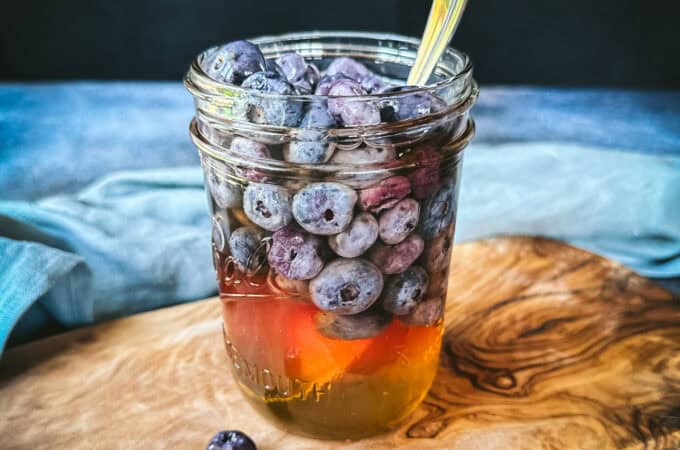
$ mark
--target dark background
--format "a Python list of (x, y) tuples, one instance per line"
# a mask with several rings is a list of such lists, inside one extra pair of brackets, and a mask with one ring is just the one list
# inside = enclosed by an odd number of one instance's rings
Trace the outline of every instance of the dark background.
[[(301, 30), (334, 29), (386, 31), (420, 36), (431, 0), (230, 0), (32, 0), (12, 1), (4, 0), (0, 12), (0, 80), (106, 79), (179, 79), (196, 53), (209, 45), (239, 38)], [(455, 46), (471, 54), (476, 65), (477, 79), (483, 83), (634, 87), (655, 88), (680, 87), (680, 0), (469, 0), (468, 8), (454, 41)]]

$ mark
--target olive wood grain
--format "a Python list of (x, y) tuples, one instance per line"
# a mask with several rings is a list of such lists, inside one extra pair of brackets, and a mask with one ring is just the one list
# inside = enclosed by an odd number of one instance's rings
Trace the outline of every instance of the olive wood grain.
[(456, 246), (450, 280), (445, 340), (440, 371), (429, 396), (408, 422), (395, 432), (356, 442), (324, 442), (293, 436), (273, 427), (246, 405), (229, 373), (220, 330), (220, 310), (215, 299), (160, 310), (70, 332), (9, 350), (0, 364), (0, 449), (119, 449), (144, 448), (202, 449), (215, 431), (231, 427), (244, 430), (255, 439), (260, 449), (384, 449), (398, 447), (413, 449), (559, 449), (680, 448), (680, 302), (664, 290), (618, 264), (560, 243), (539, 239), (506, 237)]

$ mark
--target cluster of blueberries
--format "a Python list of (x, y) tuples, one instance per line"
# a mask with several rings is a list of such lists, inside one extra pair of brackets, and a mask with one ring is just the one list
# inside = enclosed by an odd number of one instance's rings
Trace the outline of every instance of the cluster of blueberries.
[[(316, 323), (325, 335), (347, 339), (366, 338), (379, 333), (394, 315), (412, 325), (432, 325), (440, 319), (443, 307), (441, 281), (433, 282), (431, 274), (445, 271), (449, 259), (455, 212), (455, 180), (440, 178), (441, 154), (435, 145), (422, 144), (400, 158), (414, 167), (405, 175), (386, 172), (359, 190), (336, 181), (319, 181), (296, 187), (270, 183), (255, 169), (236, 169), (239, 176), (250, 181), (243, 192), (214, 173), (206, 178), (214, 202), (221, 210), (240, 208), (251, 223), (231, 231), (228, 218), (214, 221), (213, 242), (219, 251), (228, 252), (239, 271), (250, 272), (265, 239), (269, 243), (265, 261), (276, 272), (280, 286), (301, 286), (321, 312)], [(217, 81), (269, 93), (330, 95), (327, 100), (307, 105), (304, 114), (291, 106), (277, 109), (265, 95), (259, 103), (250, 105), (248, 119), (256, 123), (277, 123), (304, 128), (323, 128), (375, 124), (419, 117), (444, 108), (444, 102), (425, 92), (396, 97), (389, 105), (378, 106), (367, 101), (352, 101), (355, 96), (401, 89), (387, 86), (381, 78), (352, 58), (340, 57), (332, 61), (322, 76), (316, 66), (295, 53), (284, 54), (274, 61), (265, 59), (258, 47), (246, 41), (236, 41), (211, 50), (202, 61), (204, 71)], [(295, 163), (330, 163), (345, 164), (382, 163), (397, 159), (395, 149), (366, 147), (353, 150), (336, 150), (311, 134), (309, 140), (295, 140), (282, 148), (283, 160)], [(230, 139), (229, 149), (245, 157), (272, 158), (272, 150), (265, 144), (238, 136)]]

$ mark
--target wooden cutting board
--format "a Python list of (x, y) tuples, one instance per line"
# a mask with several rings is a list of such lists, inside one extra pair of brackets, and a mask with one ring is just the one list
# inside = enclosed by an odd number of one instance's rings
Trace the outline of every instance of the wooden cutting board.
[(258, 416), (243, 400), (230, 374), (221, 338), (219, 305), (215, 299), (160, 310), (74, 331), (7, 351), (0, 367), (0, 449), (202, 449), (215, 431), (227, 428), (242, 429), (254, 438), (260, 449), (386, 449), (396, 447), (414, 449), (535, 449), (680, 448), (680, 301), (664, 290), (611, 261), (553, 241), (525, 238), (501, 238), (456, 246), (447, 311), (447, 327), (440, 371), (429, 396), (407, 424), (392, 433), (356, 442), (326, 442), (297, 437), (277, 429)]

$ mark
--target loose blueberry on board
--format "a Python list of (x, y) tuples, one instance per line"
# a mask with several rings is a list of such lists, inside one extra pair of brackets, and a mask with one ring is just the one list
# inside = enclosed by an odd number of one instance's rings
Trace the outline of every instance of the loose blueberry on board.
[[(284, 160), (294, 163), (309, 164), (320, 164), (328, 162), (334, 152), (328, 143), (323, 142), (324, 138), (323, 134), (318, 131), (312, 130), (300, 130), (299, 139), (289, 143), (284, 147), (283, 154)], [(300, 124), (300, 128), (307, 129), (324, 129), (333, 128), (336, 124), (334, 117), (332, 116), (325, 105), (321, 104), (313, 104), (305, 114)]]
[(426, 269), (431, 272), (446, 269), (449, 265), (453, 241), (453, 232), (452, 227), (449, 227), (432, 240), (426, 242), (425, 249), (423, 253), (423, 259)]
[(251, 183), (246, 188), (243, 195), (243, 208), (245, 213), (252, 222), (269, 231), (275, 231), (287, 225), (292, 220), (291, 203), (291, 196), (289, 191), (283, 187), (271, 184), (255, 183)]
[(343, 79), (351, 80), (351, 79), (341, 74), (337, 74), (333, 75), (325, 75), (320, 78), (316, 86), (314, 93), (315, 95), (326, 96), (328, 95), (331, 87), (336, 80)]
[(398, 86), (385, 88), (382, 93), (394, 93), (396, 97), (388, 99), (381, 109), (381, 118), (383, 122), (393, 122), (418, 118), (437, 112), (444, 111), (447, 106), (445, 102), (439, 98), (427, 92), (419, 92), (399, 95), (400, 92), (414, 88), (414, 86)]
[(378, 223), (372, 214), (368, 213), (362, 213), (357, 215), (347, 228), (343, 231), (335, 235), (329, 236), (328, 241), (329, 245), (334, 252), (340, 256), (347, 258), (351, 258), (358, 257), (369, 249), (375, 242), (378, 236), (379, 230)]
[(250, 227), (241, 227), (236, 229), (230, 236), (228, 241), (230, 253), (238, 269), (246, 273), (260, 266), (263, 261), (254, 261), (253, 259), (256, 252), (262, 243), (264, 235), (257, 227), (252, 226)]
[(353, 80), (360, 84), (362, 88), (368, 92), (382, 91), (385, 87), (385, 83), (374, 73), (361, 63), (349, 57), (338, 57), (331, 62), (326, 71), (327, 76), (341, 75)]
[[(302, 103), (295, 101), (291, 101), (283, 97), (251, 96), (246, 106), (245, 117), (253, 123), (292, 127), (298, 125), (302, 112)], [(277, 94), (283, 96), (299, 94), (295, 88), (283, 77), (275, 72), (256, 72), (243, 81), (241, 87), (259, 91), (269, 94)]]
[(351, 150), (336, 150), (330, 161), (335, 164), (361, 165), (370, 164), (376, 164), (391, 161), (396, 159), (396, 150), (392, 147), (375, 147), (366, 146)]
[(380, 268), (384, 274), (394, 274), (403, 272), (416, 261), (423, 251), (424, 246), (424, 242), (421, 237), (416, 234), (410, 234), (405, 240), (398, 244), (391, 246), (384, 245), (380, 243), (376, 243), (369, 251), (368, 255), (370, 260)]
[(212, 241), (216, 249), (221, 252), (225, 251), (227, 242), (227, 238), (230, 234), (230, 220), (226, 211), (222, 210), (218, 210), (213, 213), (212, 230)]
[(228, 173), (227, 166), (220, 162), (212, 161), (208, 161), (203, 163), (206, 169), (206, 173), (205, 177), (207, 186), (212, 198), (217, 206), (222, 209), (240, 207), (242, 198), (240, 185), (230, 182), (225, 175)]
[(419, 165), (408, 176), (410, 181), (414, 197), (420, 200), (424, 199), (432, 195), (439, 185), (440, 175), (441, 155), (434, 146), (425, 146), (414, 149), (403, 157), (402, 160), (407, 163), (413, 163)]
[(383, 242), (387, 244), (397, 244), (403, 241), (417, 226), (420, 214), (420, 206), (418, 202), (411, 198), (407, 198), (400, 201), (393, 207), (382, 212), (379, 219), (379, 235)]
[(437, 297), (428, 299), (417, 304), (413, 311), (409, 314), (398, 317), (402, 322), (412, 326), (432, 326), (438, 324), (443, 317), (445, 304), (442, 298)]
[(321, 235), (329, 235), (336, 234), (344, 230), (352, 220), (354, 207), (358, 197), (354, 190), (340, 183), (330, 182), (310, 183), (294, 195), (292, 206), (293, 215), (299, 225), (310, 233)]
[(456, 208), (455, 201), (455, 183), (448, 183), (441, 186), (437, 192), (432, 196), (424, 201), (422, 208), (422, 216), (419, 229), (422, 235), (425, 239), (431, 239), (437, 236), (453, 222)]
[(408, 178), (401, 176), (394, 176), (383, 180), (371, 187), (361, 190), (359, 194), (359, 202), (360, 206), (363, 210), (377, 213), (381, 211), (392, 207), (410, 193), (411, 187)]
[(338, 79), (332, 83), (328, 95), (332, 97), (328, 99), (328, 108), (331, 114), (337, 118), (339, 122), (346, 126), (375, 125), (380, 123), (380, 114), (377, 105), (364, 99), (351, 98), (368, 94), (358, 83), (352, 80), (344, 79)]
[(429, 281), (427, 273), (422, 267), (416, 266), (412, 266), (405, 271), (389, 278), (386, 282), (382, 297), (382, 304), (384, 309), (396, 315), (405, 315), (411, 313), (422, 299), (427, 291)]
[(307, 93), (311, 93), (319, 80), (320, 76), (318, 68), (312, 63), (307, 63), (303, 57), (296, 53), (286, 53), (277, 58), (276, 62), (281, 68), (287, 80), (301, 92)]
[(211, 440), (205, 450), (257, 450), (255, 444), (250, 437), (249, 437), (243, 432), (235, 430), (219, 431)]
[(285, 277), (294, 280), (308, 280), (313, 278), (320, 272), (324, 265), (322, 257), (322, 240), (318, 237), (307, 233), (295, 225), (289, 225), (277, 231), (272, 236), (272, 244), (268, 257), (270, 266)]
[(359, 258), (347, 259), (342, 258), (333, 261), (326, 265), (319, 275), (310, 282), (310, 292), (313, 303), (320, 309), (324, 311), (330, 311), (340, 315), (356, 314), (366, 310), (372, 306), (380, 295), (383, 287), (383, 277), (379, 269), (370, 262)]
[(202, 63), (202, 67), (209, 76), (217, 81), (234, 85), (239, 86), (246, 78), (255, 73), (265, 70), (266, 61), (259, 48), (255, 45), (247, 41), (240, 40), (231, 42), (221, 46), (207, 54), (206, 57)]
[(325, 336), (332, 339), (352, 340), (359, 339), (367, 339), (377, 336), (385, 330), (392, 320), (392, 315), (376, 308), (372, 308), (368, 310), (355, 315), (341, 315), (330, 312), (319, 312), (315, 314), (314, 319), (316, 325), (320, 333)]

